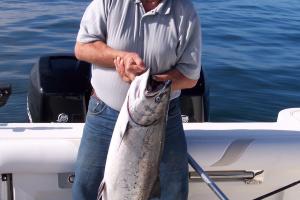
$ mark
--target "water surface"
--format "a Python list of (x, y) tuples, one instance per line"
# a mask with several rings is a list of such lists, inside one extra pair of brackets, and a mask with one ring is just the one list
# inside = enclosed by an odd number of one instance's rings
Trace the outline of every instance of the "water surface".
[[(210, 90), (210, 121), (275, 121), (279, 110), (290, 107), (300, 107), (300, 25), (300, 3), (295, 0), (252, 0), (248, 1), (226, 0), (193, 0), (201, 19), (203, 35), (203, 53), (202, 60), (206, 76), (206, 80)], [(27, 122), (26, 105), (26, 98), (29, 74), (32, 66), (41, 55), (52, 53), (72, 53), (80, 20), (85, 8), (90, 1), (84, 0), (2, 0), (0, 6), (0, 82), (11, 83), (13, 87), (13, 93), (8, 103), (5, 107), (0, 108), (0, 122)]]

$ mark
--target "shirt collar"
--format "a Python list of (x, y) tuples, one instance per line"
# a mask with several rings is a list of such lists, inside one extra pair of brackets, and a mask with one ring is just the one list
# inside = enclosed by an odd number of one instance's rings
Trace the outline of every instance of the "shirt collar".
[[(161, 2), (153, 11), (156, 13), (167, 15), (170, 14), (172, 2), (174, 0), (162, 0)], [(141, 0), (131, 0), (134, 1), (136, 3), (141, 3)]]

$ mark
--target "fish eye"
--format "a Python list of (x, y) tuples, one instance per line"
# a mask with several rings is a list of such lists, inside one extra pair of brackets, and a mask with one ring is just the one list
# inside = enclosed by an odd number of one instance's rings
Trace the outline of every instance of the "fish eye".
[(161, 98), (160, 96), (156, 96), (155, 98), (155, 102), (158, 103), (160, 102)]

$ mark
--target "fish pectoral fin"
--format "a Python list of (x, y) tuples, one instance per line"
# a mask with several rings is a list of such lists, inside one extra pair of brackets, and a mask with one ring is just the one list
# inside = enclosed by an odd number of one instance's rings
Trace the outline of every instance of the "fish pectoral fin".
[(123, 124), (120, 130), (120, 137), (122, 141), (124, 137), (125, 136), (127, 131), (126, 131), (128, 126), (128, 122), (126, 123), (124, 123), (124, 126)]
[(97, 200), (102, 200), (103, 194), (106, 189), (105, 181), (103, 180), (100, 185), (98, 191)]
[(150, 197), (149, 199), (153, 200), (158, 199), (160, 199), (161, 192), (160, 185), (160, 179), (158, 175), (157, 178), (152, 188), (151, 192)]
[(119, 149), (121, 145), (124, 138), (128, 132), (129, 131), (125, 131), (127, 130), (128, 123), (126, 123), (126, 126), (123, 132), (122, 130), (120, 133), (120, 139), (121, 137), (120, 142), (118, 148)]

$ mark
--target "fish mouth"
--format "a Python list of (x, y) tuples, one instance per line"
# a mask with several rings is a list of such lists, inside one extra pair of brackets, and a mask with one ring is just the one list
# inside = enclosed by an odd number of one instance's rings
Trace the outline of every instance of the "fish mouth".
[(145, 92), (145, 96), (148, 97), (152, 97), (159, 93), (161, 93), (167, 90), (171, 85), (172, 81), (170, 80), (162, 81), (158, 81), (152, 78), (154, 77), (150, 76), (148, 80)]

